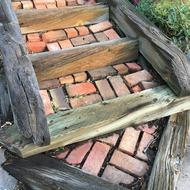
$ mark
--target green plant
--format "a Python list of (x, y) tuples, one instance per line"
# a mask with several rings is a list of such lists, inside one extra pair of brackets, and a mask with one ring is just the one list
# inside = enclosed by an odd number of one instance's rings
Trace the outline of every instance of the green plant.
[(190, 48), (190, 0), (182, 1), (178, 0), (174, 1), (170, 0), (159, 0), (153, 1), (155, 0), (141, 0), (141, 1), (137, 7), (137, 9), (150, 19), (153, 22), (169, 37), (171, 38), (173, 42), (185, 52), (187, 52)]

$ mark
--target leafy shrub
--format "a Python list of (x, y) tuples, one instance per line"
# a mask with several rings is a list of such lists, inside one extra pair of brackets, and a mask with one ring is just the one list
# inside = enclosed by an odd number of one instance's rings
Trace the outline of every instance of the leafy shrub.
[(153, 22), (169, 37), (170, 37), (175, 44), (185, 52), (187, 52), (190, 48), (190, 0), (187, 0), (183, 2), (182, 0), (175, 0), (177, 1), (169, 0), (141, 0), (141, 1), (137, 7), (137, 9), (150, 19)]

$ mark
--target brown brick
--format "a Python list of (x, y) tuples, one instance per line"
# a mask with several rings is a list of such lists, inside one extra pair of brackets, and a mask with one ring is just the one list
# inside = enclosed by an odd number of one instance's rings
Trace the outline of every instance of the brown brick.
[(94, 35), (97, 40), (97, 41), (101, 42), (106, 41), (108, 41), (108, 37), (102, 32), (98, 32), (100, 33), (95, 33)]
[(54, 3), (55, 4), (49, 3), (47, 3), (46, 6), (49, 10), (50, 9), (57, 8), (56, 4)]
[(128, 74), (129, 71), (127, 66), (124, 64), (116, 64), (118, 65), (113, 65), (114, 69), (116, 69), (118, 73), (122, 75), (123, 74)]
[(107, 137), (102, 138), (98, 139), (98, 140), (111, 146), (115, 146), (119, 137), (119, 135), (115, 133), (111, 135), (110, 135)]
[(147, 124), (141, 124), (143, 125), (139, 125), (138, 128), (140, 130), (149, 134), (154, 134), (157, 129), (157, 126), (153, 125), (154, 126), (150, 126)]
[(70, 40), (69, 39), (67, 40), (59, 41), (59, 43), (62, 49), (70, 48), (74, 47), (73, 46)]
[(142, 70), (141, 66), (134, 62), (132, 63), (126, 63), (126, 65), (129, 69), (129, 70), (131, 73), (140, 71), (141, 70)]
[(124, 134), (123, 135), (122, 139), (120, 143), (119, 148), (120, 150), (129, 154), (133, 156), (135, 152), (137, 143), (139, 138), (140, 132), (140, 131), (133, 128), (134, 127), (130, 127), (126, 129)]
[(56, 51), (61, 50), (61, 49), (58, 43), (56, 42), (52, 43), (48, 43), (47, 46), (48, 50), (51, 51)]
[(78, 36), (78, 33), (76, 29), (74, 28), (69, 28), (65, 29), (65, 31), (67, 35), (68, 38), (73, 38)]
[(87, 79), (87, 74), (84, 72), (79, 73), (73, 74), (75, 82), (85, 82)]
[(33, 3), (30, 1), (21, 1), (23, 9), (33, 9)]
[(12, 6), (14, 10), (22, 9), (22, 5), (21, 2), (12, 2)]
[(65, 7), (66, 5), (66, 1), (64, 0), (56, 0), (57, 5), (58, 9), (60, 7)]
[(46, 5), (44, 4), (35, 4), (35, 8), (38, 9), (47, 9)]
[(70, 103), (72, 107), (72, 108), (76, 108), (92, 104), (97, 103), (103, 100), (101, 99), (100, 95), (96, 94), (90, 94), (92, 95), (83, 96), (85, 97), (72, 98), (70, 99)]
[(89, 71), (88, 72), (90, 75), (92, 79), (92, 80), (96, 80), (106, 78), (107, 76), (111, 76), (117, 74), (116, 70), (111, 67), (112, 66), (106, 66), (108, 67), (104, 67), (96, 69)]
[(124, 77), (128, 85), (129, 86), (131, 87), (138, 84), (139, 82), (144, 81), (148, 81), (153, 80), (153, 78), (151, 74), (147, 71), (145, 70), (144, 70), (131, 74), (127, 75)]
[(66, 0), (67, 4), (67, 6), (76, 6), (77, 4), (76, 0)]
[(147, 153), (144, 153), (145, 148), (147, 148), (148, 144), (149, 146), (152, 141), (153, 141), (154, 137), (153, 136), (149, 134), (144, 132), (138, 148), (137, 151), (137, 152), (136, 156), (141, 159), (147, 161), (148, 159), (147, 155), (145, 154)]
[(107, 100), (111, 99), (115, 97), (115, 95), (110, 85), (106, 79), (102, 79), (104, 80), (100, 80), (95, 82), (98, 89), (103, 99), (103, 100)]
[(53, 109), (52, 108), (52, 104), (51, 104), (49, 96), (47, 90), (40, 90), (40, 95), (41, 95), (44, 106), (44, 110), (46, 115), (48, 115), (54, 113)]
[(96, 88), (95, 87), (92, 83), (88, 82), (84, 82), (86, 83), (71, 84), (73, 85), (66, 86), (66, 89), (70, 97), (78, 96), (83, 95), (91, 94), (96, 92)]
[(80, 36), (88, 35), (90, 33), (88, 27), (84, 26), (78, 26), (80, 27), (76, 27), (77, 31), (78, 31)]
[(111, 183), (118, 184), (127, 184), (125, 185), (131, 184), (134, 180), (135, 178), (132, 176), (122, 171), (117, 169), (113, 166), (108, 165), (105, 169), (103, 174), (102, 177), (104, 179), (111, 182)]
[(96, 40), (92, 34), (88, 34), (90, 35), (86, 35), (81, 37), (81, 36), (74, 38), (71, 39), (71, 41), (74, 46), (78, 46), (88, 44), (95, 42), (96, 42)]
[(90, 141), (88, 142), (87, 142), (74, 148), (70, 153), (66, 159), (66, 162), (73, 165), (76, 165), (81, 163), (86, 155), (89, 151), (92, 146), (92, 142)]
[(103, 31), (112, 27), (112, 24), (108, 21), (103, 21), (103, 22), (96, 24), (90, 26), (89, 29), (94, 33)]
[(152, 81), (148, 82), (146, 81), (142, 81), (140, 84), (140, 87), (141, 85), (142, 89), (146, 89), (144, 90), (154, 88), (160, 85), (156, 82)]
[(68, 75), (70, 76), (67, 76), (59, 78), (60, 84), (64, 85), (65, 84), (70, 84), (74, 83), (74, 79), (72, 75)]
[(126, 172), (129, 172), (137, 176), (141, 176), (145, 175), (149, 168), (147, 164), (148, 163), (146, 163), (126, 154), (116, 150), (115, 151), (110, 161), (111, 164), (122, 170)]
[(57, 88), (55, 89), (51, 89), (50, 92), (54, 106), (60, 110), (65, 110), (70, 108), (67, 102), (67, 100), (64, 93), (62, 88)]
[(99, 172), (101, 168), (106, 157), (107, 156), (110, 149), (110, 146), (107, 145), (99, 142), (96, 142), (92, 149), (83, 166), (82, 169), (87, 172), (93, 175), (98, 175)]
[(91, 5), (96, 3), (96, 0), (86, 0), (85, 5)]
[(42, 81), (39, 83), (40, 89), (46, 89), (59, 87), (60, 83), (59, 85), (59, 80), (57, 79), (51, 79), (53, 80)]
[(27, 46), (29, 53), (37, 53), (42, 52), (46, 49), (46, 45), (45, 42), (39, 41), (41, 42), (27, 42)]
[(128, 88), (124, 83), (122, 78), (120, 77), (122, 76), (113, 76), (109, 78), (109, 80), (117, 96), (123, 96), (129, 94), (130, 94), (130, 92)]
[(32, 34), (28, 34), (27, 37), (28, 41), (31, 42), (36, 42), (41, 41), (40, 34), (38, 33), (34, 33)]
[(53, 42), (62, 40), (66, 39), (66, 32), (65, 34), (64, 30), (58, 30), (54, 31), (49, 31), (45, 33), (42, 34), (42, 37), (43, 41), (48, 43), (49, 42)]
[(132, 87), (131, 90), (133, 93), (141, 92), (143, 89), (138, 85), (136, 85)]
[(120, 37), (116, 32), (114, 29), (111, 29), (104, 31), (104, 34), (110, 39), (108, 40), (113, 40), (121, 38)]

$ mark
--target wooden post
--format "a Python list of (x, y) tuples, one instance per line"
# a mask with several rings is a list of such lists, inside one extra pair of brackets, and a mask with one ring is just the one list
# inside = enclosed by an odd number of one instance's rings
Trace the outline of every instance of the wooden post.
[(11, 7), (11, 0), (1, 0), (0, 3), (0, 49), (3, 62), (3, 67), (8, 87), (9, 95), (14, 119), (14, 123), (20, 131), (24, 137), (28, 138), (32, 138), (34, 143), (38, 145), (45, 145), (50, 143), (50, 138), (47, 125), (47, 121), (44, 112), (43, 108), (43, 104), (39, 93), (39, 89), (34, 70), (31, 62), (27, 55), (27, 53), (23, 44), (23, 41), (19, 26), (18, 21), (14, 12)]

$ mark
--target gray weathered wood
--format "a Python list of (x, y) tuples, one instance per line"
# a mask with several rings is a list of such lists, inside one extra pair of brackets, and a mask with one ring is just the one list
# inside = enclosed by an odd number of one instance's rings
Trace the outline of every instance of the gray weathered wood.
[(32, 138), (34, 142), (38, 145), (49, 144), (50, 140), (46, 119), (43, 108), (43, 104), (39, 93), (39, 89), (34, 70), (32, 64), (27, 55), (23, 43), (22, 37), (17, 19), (15, 14), (11, 7), (11, 1), (1, 0), (0, 3), (0, 49), (2, 56), (3, 66), (7, 83), (14, 120), (14, 124), (20, 131), (24, 137), (28, 138)]
[(138, 40), (130, 40), (125, 38), (123, 39), (113, 40), (105, 42), (92, 44), (74, 48), (63, 50), (52, 52), (47, 52), (35, 54), (32, 54), (29, 56), (33, 64), (38, 81), (39, 82), (44, 80), (48, 80), (57, 78), (71, 74), (77, 73), (102, 67), (109, 65), (117, 64), (129, 61), (135, 61), (138, 56)]
[(56, 9), (36, 10), (38, 9), (24, 10), (20, 10), (16, 11), (16, 12), (19, 22), (21, 29), (21, 31), (23, 34), (50, 30), (61, 29), (69, 27), (92, 24), (103, 21), (109, 19), (109, 14), (108, 7), (104, 5), (96, 4), (98, 5), (90, 5), (82, 6), (68, 7)]
[(63, 112), (59, 112), (48, 117), (48, 121), (51, 140), (51, 145), (43, 147), (38, 147), (23, 139), (16, 131), (14, 127), (8, 127), (0, 130), (0, 143), (10, 150), (22, 157), (27, 157), (33, 155), (63, 146), (95, 137), (115, 131), (124, 128), (147, 122), (187, 110), (190, 108), (190, 96), (187, 97), (177, 98), (167, 86), (161, 86), (156, 88), (143, 91), (139, 93), (132, 94), (95, 104)]
[(98, 177), (85, 173), (81, 170), (77, 168), (68, 165), (61, 161), (42, 155), (38, 155), (33, 157), (25, 159), (16, 159), (7, 163), (2, 167), (12, 175), (22, 182), (26, 184), (34, 190), (40, 189), (41, 190), (109, 190), (126, 190), (126, 188), (113, 184)]
[(126, 35), (132, 37), (139, 38), (140, 47), (140, 51), (145, 58), (146, 58), (153, 67), (167, 83), (174, 92), (178, 95), (182, 96), (190, 94), (190, 65), (187, 60), (186, 56), (174, 45), (169, 41), (167, 37), (163, 36), (165, 35), (151, 23), (142, 15), (141, 15), (136, 11), (134, 6), (131, 5), (128, 1), (124, 0), (110, 0), (109, 3), (110, 3), (111, 17)]
[(171, 116), (169, 120), (168, 125), (166, 126), (162, 136), (157, 154), (151, 174), (149, 181), (148, 188), (148, 190), (162, 190), (160, 189), (174, 190), (181, 168), (185, 152), (185, 149), (187, 141), (188, 132), (190, 125), (190, 111), (186, 111), (186, 112), (179, 113)]

